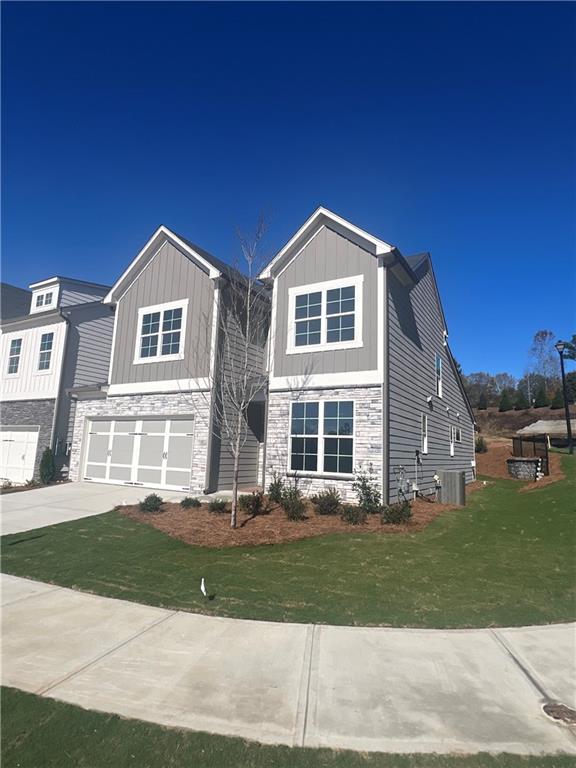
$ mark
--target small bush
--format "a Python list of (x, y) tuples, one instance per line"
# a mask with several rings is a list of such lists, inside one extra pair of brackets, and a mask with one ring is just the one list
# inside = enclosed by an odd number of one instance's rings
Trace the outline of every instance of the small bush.
[(313, 504), (314, 504), (316, 513), (320, 515), (337, 515), (341, 509), (341, 497), (338, 491), (334, 488), (329, 488), (310, 498)]
[(153, 493), (145, 497), (145, 499), (139, 503), (140, 511), (148, 513), (152, 513), (160, 511), (161, 507), (163, 503), (163, 499), (157, 494)]
[(53, 451), (47, 447), (42, 454), (39, 471), (41, 480), (43, 484), (48, 484), (55, 479), (56, 469)]
[(341, 519), (346, 523), (353, 525), (358, 525), (365, 524), (367, 519), (367, 513), (363, 507), (348, 504), (343, 504), (341, 511)]
[(534, 404), (534, 408), (547, 407), (549, 404), (549, 399), (545, 387), (542, 385), (537, 391)]
[(264, 494), (261, 490), (253, 493), (239, 496), (238, 503), (241, 510), (252, 516), (257, 516), (268, 513), (264, 499)]
[(281, 504), (286, 514), (287, 519), (293, 521), (300, 521), (305, 519), (305, 505), (300, 490), (296, 487), (284, 488)]
[(551, 409), (559, 409), (564, 408), (564, 403), (563, 390), (559, 387), (555, 392), (552, 400), (550, 406)]
[(480, 395), (477, 406), (478, 410), (486, 410), (488, 407), (488, 403), (487, 396), (485, 392), (482, 392)]
[(475, 453), (487, 453), (487, 445), (485, 440), (482, 435), (478, 435), (475, 440)]
[(3, 479), (1, 483), (1, 489), (3, 490), (7, 490), (11, 488), (12, 486), (12, 482), (8, 479)]
[(199, 499), (194, 497), (184, 497), (180, 502), (180, 506), (185, 509), (193, 508), (197, 508), (201, 506), (201, 503)]
[(375, 514), (380, 511), (381, 501), (381, 494), (375, 479), (375, 475), (372, 464), (370, 464), (367, 471), (357, 471), (355, 474), (355, 479), (352, 485), (358, 499), (358, 505), (368, 514)]
[(282, 499), (285, 489), (285, 485), (283, 480), (281, 476), (276, 473), (273, 473), (273, 479), (269, 485), (268, 492), (268, 496), (271, 501), (278, 504), (282, 504)]
[(505, 412), (509, 411), (513, 409), (513, 403), (510, 391), (506, 389), (502, 393), (499, 404), (499, 412)]
[(219, 498), (215, 498), (210, 500), (208, 504), (208, 508), (210, 512), (222, 513), (227, 511), (228, 502), (224, 499)]
[(412, 516), (411, 504), (406, 500), (400, 502), (382, 507), (381, 520), (383, 524), (389, 524), (398, 525), (407, 522)]

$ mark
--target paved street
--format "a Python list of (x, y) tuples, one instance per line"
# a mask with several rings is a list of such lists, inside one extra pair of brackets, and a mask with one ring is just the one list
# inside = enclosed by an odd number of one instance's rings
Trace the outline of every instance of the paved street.
[(576, 754), (576, 737), (570, 729), (550, 721), (541, 710), (547, 700), (556, 700), (576, 708), (575, 625), (489, 630), (425, 630), (339, 627), (244, 621), (182, 613), (100, 597), (11, 576), (2, 575), (3, 632), (3, 684), (82, 706), (164, 724), (245, 737), (263, 742), (395, 752), (508, 752), (530, 754), (561, 752)]

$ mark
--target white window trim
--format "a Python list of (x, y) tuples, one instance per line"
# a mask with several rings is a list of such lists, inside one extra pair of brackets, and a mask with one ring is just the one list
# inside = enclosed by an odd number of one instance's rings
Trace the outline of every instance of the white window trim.
[[(8, 341), (7, 348), (7, 358), (4, 365), (4, 376), (11, 379), (18, 378), (20, 375), (22, 361), (24, 349), (24, 337), (15, 336)], [(20, 351), (18, 355), (18, 366), (17, 371), (12, 373), (8, 372), (11, 359), (16, 356), (10, 354), (12, 342), (20, 339)]]
[[(421, 451), (424, 455), (428, 454), (428, 414), (422, 412), (421, 417)], [(424, 431), (424, 425), (426, 425), (426, 429)]]
[[(31, 307), (30, 312), (31, 314), (44, 312), (53, 309), (57, 306), (59, 293), (59, 286), (56, 284), (49, 287), (33, 292), (31, 302)], [(48, 304), (44, 303), (40, 306), (35, 305), (39, 296), (45, 297), (48, 293), (52, 294), (51, 302)]]
[[(356, 402), (352, 398), (341, 397), (328, 399), (308, 400), (295, 400), (291, 401), (289, 412), (288, 437), (287, 475), (293, 477), (311, 476), (340, 479), (353, 479), (356, 465)], [(319, 470), (292, 470), (291, 465), (291, 444), (292, 438), (291, 429), (293, 404), (303, 404), (318, 403), (319, 408), (318, 413), (319, 430), (317, 435), (308, 435), (304, 437), (318, 438), (317, 466), (324, 468), (324, 438), (335, 437), (352, 438), (353, 443), (352, 460), (353, 473), (342, 473)], [(353, 402), (353, 435), (324, 435), (324, 405), (331, 402)]]
[(450, 457), (454, 457), (455, 453), (455, 428), (452, 424), (449, 427), (449, 439)]
[[(133, 363), (137, 365), (149, 363), (166, 362), (184, 359), (184, 355), (186, 334), (187, 314), (189, 300), (188, 298), (151, 306), (142, 307), (138, 309), (137, 329)], [(162, 313), (160, 322), (158, 350), (161, 350), (161, 343), (163, 315), (163, 311), (177, 308), (182, 308), (182, 320), (180, 332), (180, 345), (179, 352), (175, 354), (165, 355), (158, 354), (153, 357), (140, 358), (140, 352), (142, 329), (142, 319), (144, 315), (154, 312), (158, 312)]]
[[(53, 331), (48, 331), (44, 332), (40, 331), (37, 344), (37, 349), (38, 349), (35, 367), (34, 375), (40, 376), (49, 374), (52, 372), (56, 340), (56, 333)], [(41, 347), (43, 335), (48, 335), (52, 333), (52, 345), (50, 350), (49, 367), (42, 369), (39, 368), (40, 362), (40, 357), (42, 353)]]
[[(286, 354), (298, 354), (322, 351), (357, 348), (363, 346), (362, 334), (363, 328), (363, 288), (364, 274), (317, 283), (288, 288), (288, 306), (287, 341)], [(353, 286), (355, 290), (355, 319), (354, 323), (355, 331), (355, 340), (329, 343), (326, 341), (327, 329), (326, 298), (328, 290)], [(295, 305), (297, 296), (314, 292), (321, 292), (321, 313), (319, 317), (321, 328), (321, 342), (315, 345), (295, 346)]]
[[(434, 367), (435, 389), (436, 394), (441, 400), (443, 396), (443, 361), (441, 355), (436, 352), (434, 360)], [(436, 365), (438, 360), (440, 364), (439, 370), (440, 374), (438, 379)]]

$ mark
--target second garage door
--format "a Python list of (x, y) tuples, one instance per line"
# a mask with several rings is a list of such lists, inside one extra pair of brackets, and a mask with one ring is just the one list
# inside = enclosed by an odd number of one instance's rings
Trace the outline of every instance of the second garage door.
[(132, 420), (106, 420), (90, 422), (84, 472), (84, 480), (106, 483), (153, 487), (180, 490), (190, 490), (194, 434), (194, 424), (192, 419), (163, 419), (144, 418)]
[(0, 430), (0, 479), (19, 484), (25, 483), (33, 478), (39, 433), (38, 428), (1, 425)]

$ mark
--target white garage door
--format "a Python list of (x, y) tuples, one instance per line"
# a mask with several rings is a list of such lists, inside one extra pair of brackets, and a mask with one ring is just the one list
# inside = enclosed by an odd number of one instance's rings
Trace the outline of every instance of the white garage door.
[(0, 431), (1, 442), (0, 447), (0, 478), (15, 483), (24, 483), (33, 478), (39, 431), (28, 426), (23, 427), (7, 426), (1, 426)]
[(90, 422), (84, 472), (84, 479), (97, 482), (182, 490), (190, 490), (193, 447), (193, 419), (165, 419), (143, 418), (145, 419), (94, 421)]

